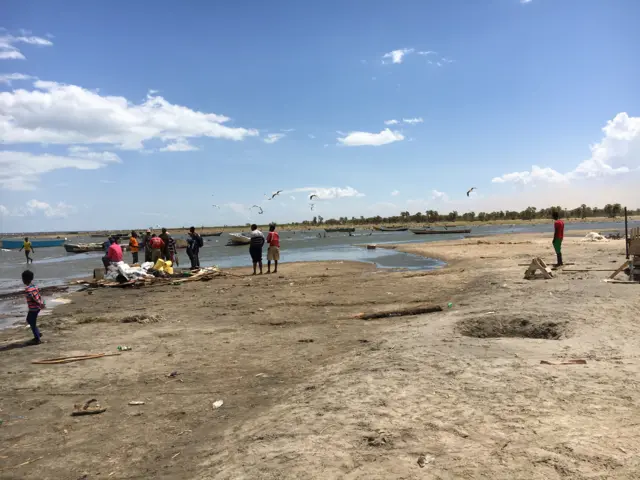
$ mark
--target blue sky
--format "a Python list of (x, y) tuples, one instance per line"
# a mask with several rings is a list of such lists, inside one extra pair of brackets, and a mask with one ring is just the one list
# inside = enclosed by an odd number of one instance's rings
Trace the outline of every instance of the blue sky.
[[(475, 211), (561, 204), (569, 207), (619, 202), (635, 207), (640, 155), (640, 29), (640, 3), (633, 0), (518, 0), (364, 1), (282, 2), (65, 2), (63, 9), (50, 2), (4, 1), (0, 47), (0, 213), (4, 231), (143, 227), (153, 225), (224, 224), (310, 219), (315, 213), (326, 217), (395, 214), (405, 210)], [(265, 201), (263, 195), (278, 190), (286, 191), (273, 201)], [(318, 193), (313, 213), (306, 197)], [(477, 195), (467, 198), (465, 191), (477, 186)], [(248, 207), (260, 203), (264, 215)]]

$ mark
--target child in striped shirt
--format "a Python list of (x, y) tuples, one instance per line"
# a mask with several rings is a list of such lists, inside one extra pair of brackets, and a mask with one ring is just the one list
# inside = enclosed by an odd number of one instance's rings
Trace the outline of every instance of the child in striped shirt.
[(26, 320), (30, 327), (34, 336), (33, 343), (38, 344), (42, 343), (40, 339), (41, 335), (37, 327), (37, 318), (41, 309), (45, 308), (45, 304), (41, 297), (39, 289), (37, 286), (33, 285), (34, 273), (29, 270), (25, 270), (22, 274), (22, 278), (23, 282), (26, 286), (25, 290), (25, 294), (29, 310), (27, 316)]

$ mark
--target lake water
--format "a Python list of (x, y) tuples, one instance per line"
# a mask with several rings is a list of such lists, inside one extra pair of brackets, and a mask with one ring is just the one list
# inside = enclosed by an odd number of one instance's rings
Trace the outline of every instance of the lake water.
[[(382, 232), (358, 231), (352, 236), (346, 233), (328, 233), (320, 239), (317, 231), (281, 232), (281, 260), (284, 265), (288, 262), (340, 260), (372, 263), (380, 268), (427, 269), (441, 268), (444, 264), (437, 260), (384, 249), (368, 250), (361, 245), (370, 244), (401, 243), (418, 243), (511, 233), (552, 232), (551, 224), (529, 225), (519, 225), (481, 226), (475, 227), (471, 225), (472, 233), (464, 235), (416, 235), (410, 232)], [(35, 261), (29, 268), (35, 272), (37, 284), (41, 286), (62, 284), (71, 279), (82, 278), (92, 275), (93, 269), (101, 266), (101, 252), (78, 254), (67, 253), (62, 247), (37, 249), (33, 256)], [(247, 246), (226, 246), (228, 235), (224, 234), (220, 237), (205, 237), (205, 244), (200, 253), (202, 267), (215, 265), (224, 268), (252, 265)], [(8, 252), (0, 251), (0, 293), (21, 289), (20, 273), (26, 268), (24, 253), (13, 250)], [(566, 225), (566, 231), (577, 230), (588, 230), (597, 231), (614, 230), (623, 231), (625, 225), (620, 222), (601, 223), (572, 223)], [(182, 266), (189, 266), (185, 250), (179, 250), (179, 257)], [(76, 238), (74, 242), (101, 241), (94, 238)], [(7, 315), (6, 301), (4, 305), (0, 304), (0, 314)], [(174, 233), (174, 238), (185, 238), (184, 235)], [(130, 254), (125, 252), (125, 261), (130, 260)], [(13, 305), (10, 309), (13, 315), (17, 306)], [(631, 222), (635, 226), (639, 226), (640, 222)], [(0, 317), (0, 323), (5, 323)]]

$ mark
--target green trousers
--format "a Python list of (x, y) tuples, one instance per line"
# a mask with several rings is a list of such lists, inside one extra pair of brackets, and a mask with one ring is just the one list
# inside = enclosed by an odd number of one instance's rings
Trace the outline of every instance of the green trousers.
[(553, 246), (556, 254), (561, 254), (562, 239), (553, 239)]

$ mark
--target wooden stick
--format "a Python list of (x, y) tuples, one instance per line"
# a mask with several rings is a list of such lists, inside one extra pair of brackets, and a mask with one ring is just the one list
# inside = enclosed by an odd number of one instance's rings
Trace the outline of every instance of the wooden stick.
[(573, 269), (569, 270), (563, 269), (564, 270), (559, 270), (564, 273), (581, 272), (611, 272), (615, 270), (610, 269)]
[(433, 305), (431, 306), (424, 306), (412, 307), (396, 310), (367, 313), (360, 313), (353, 316), (352, 318), (356, 318), (366, 320), (383, 318), (405, 316), (415, 315), (428, 313), (441, 312), (443, 308), (437, 305)]
[(109, 356), (113, 356), (120, 355), (120, 353), (100, 353), (96, 354), (90, 354), (78, 356), (74, 356), (64, 357), (49, 359), (39, 360), (35, 360), (30, 363), (34, 364), (57, 364), (68, 363), (85, 360), (104, 357)]
[(626, 261), (608, 278), (613, 279), (621, 272), (630, 265), (630, 261)]

